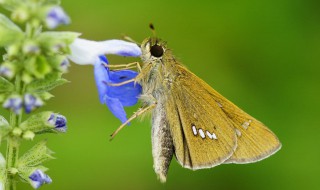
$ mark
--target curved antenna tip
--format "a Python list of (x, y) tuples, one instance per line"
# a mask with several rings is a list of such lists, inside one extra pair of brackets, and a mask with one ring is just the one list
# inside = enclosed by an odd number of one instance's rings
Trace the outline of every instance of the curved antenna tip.
[(155, 29), (154, 25), (151, 23), (150, 22), (149, 27), (150, 29), (154, 31)]

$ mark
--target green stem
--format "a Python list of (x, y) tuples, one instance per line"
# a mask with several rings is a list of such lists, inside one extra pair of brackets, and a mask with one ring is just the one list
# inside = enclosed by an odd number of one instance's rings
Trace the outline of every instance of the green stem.
[(14, 137), (10, 138), (8, 138), (7, 143), (7, 159), (6, 157), (7, 163), (7, 171), (6, 190), (16, 190), (16, 182), (14, 178), (14, 175), (11, 173), (12, 169), (13, 168), (14, 168), (17, 162), (18, 158), (19, 148), (19, 144), (20, 146), (19, 140)]
[[(20, 137), (10, 136), (7, 140), (6, 164), (6, 190), (16, 190), (16, 186), (15, 175), (12, 169), (15, 168), (18, 158), (20, 142)], [(14, 128), (19, 126), (21, 121), (22, 114), (16, 115), (13, 110), (10, 113), (10, 126), (11, 126), (13, 130)], [(15, 81), (15, 88), (16, 92), (21, 93), (21, 79), (20, 75), (17, 75)]]

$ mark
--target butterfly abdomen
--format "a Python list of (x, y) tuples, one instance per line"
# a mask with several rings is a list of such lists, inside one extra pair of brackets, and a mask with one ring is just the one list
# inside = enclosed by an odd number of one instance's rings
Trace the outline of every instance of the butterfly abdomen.
[(159, 99), (157, 105), (153, 111), (152, 118), (152, 145), (153, 149), (152, 149), (154, 164), (154, 169), (159, 178), (161, 182), (165, 182), (169, 167), (171, 161), (174, 153), (174, 149), (173, 142), (168, 121), (167, 120), (166, 114), (163, 102)]

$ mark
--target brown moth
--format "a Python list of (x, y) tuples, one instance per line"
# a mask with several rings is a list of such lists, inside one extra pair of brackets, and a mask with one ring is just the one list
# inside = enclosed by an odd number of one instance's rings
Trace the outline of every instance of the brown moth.
[(148, 111), (152, 111), (152, 151), (154, 163), (154, 169), (161, 182), (165, 182), (172, 157), (175, 156), (177, 160), (183, 167), (194, 170), (213, 167), (225, 163), (232, 163), (241, 164), (257, 162), (268, 157), (273, 154), (281, 148), (281, 144), (275, 134), (259, 121), (243, 111), (212, 88), (209, 85), (187, 69), (178, 61), (174, 57), (171, 50), (167, 48), (166, 43), (158, 38), (152, 37), (144, 40), (141, 45), (142, 54), (141, 57), (143, 64), (137, 77), (127, 82), (135, 81), (141, 85), (143, 90), (142, 94), (140, 98), (143, 103), (143, 107), (139, 110), (112, 134), (112, 138), (130, 121), (140, 115)]

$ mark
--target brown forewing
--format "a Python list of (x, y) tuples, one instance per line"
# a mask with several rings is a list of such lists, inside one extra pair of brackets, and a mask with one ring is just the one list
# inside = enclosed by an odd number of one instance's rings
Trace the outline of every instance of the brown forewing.
[[(177, 67), (181, 74), (179, 81), (181, 88), (177, 88), (181, 90), (183, 89), (194, 97), (199, 99), (197, 103), (203, 104), (208, 103), (207, 111), (216, 112), (215, 116), (212, 115), (211, 119), (225, 121), (227, 117), (228, 122), (225, 123), (231, 123), (237, 136), (237, 148), (231, 157), (224, 162), (227, 163), (249, 163), (261, 160), (273, 154), (282, 147), (276, 135), (263, 124), (245, 112), (221, 95), (202, 80), (181, 66), (177, 66)], [(221, 125), (220, 128), (226, 127), (225, 125)], [(210, 115), (208, 114), (202, 113), (205, 115)]]

